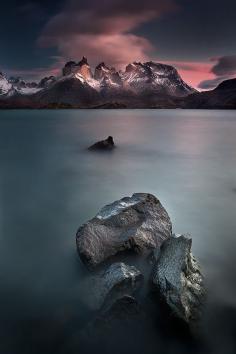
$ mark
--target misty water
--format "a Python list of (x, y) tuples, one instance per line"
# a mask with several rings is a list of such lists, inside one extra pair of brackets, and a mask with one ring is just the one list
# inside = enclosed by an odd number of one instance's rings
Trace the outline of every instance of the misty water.
[[(205, 275), (208, 289), (208, 298), (202, 327), (205, 353), (236, 353), (236, 273), (235, 269), (236, 235), (236, 111), (176, 110), (27, 110), (15, 111), (0, 111), (0, 311), (0, 354), (51, 354), (68, 353), (67, 347), (73, 348), (74, 335), (90, 319), (91, 309), (84, 293), (83, 285), (88, 273), (81, 263), (76, 253), (75, 238), (76, 231), (80, 225), (95, 215), (102, 206), (135, 192), (147, 192), (155, 194), (161, 201), (170, 215), (175, 233), (190, 233), (193, 239), (193, 252), (200, 262)], [(117, 147), (112, 153), (96, 153), (87, 151), (86, 147), (109, 135), (113, 136)], [(168, 343), (160, 353), (183, 353), (180, 340), (172, 346)], [(82, 349), (74, 346), (74, 352), (79, 353)]]

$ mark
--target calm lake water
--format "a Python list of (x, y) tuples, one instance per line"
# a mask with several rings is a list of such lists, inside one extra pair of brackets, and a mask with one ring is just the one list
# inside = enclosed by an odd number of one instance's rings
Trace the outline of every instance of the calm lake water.
[[(193, 239), (193, 252), (200, 261), (207, 280), (209, 291), (204, 332), (208, 353), (235, 353), (236, 349), (236, 157), (236, 111), (178, 110), (80, 110), (30, 111), (0, 111), (0, 315), (0, 354), (54, 354), (65, 353), (64, 344), (75, 326), (83, 326), (90, 310), (83, 292), (82, 286), (86, 273), (76, 254), (75, 239), (76, 230), (84, 222), (95, 215), (100, 208), (106, 204), (136, 192), (147, 192), (156, 194), (171, 216), (175, 233), (190, 233)], [(117, 147), (113, 152), (100, 154), (86, 151), (86, 147), (110, 134), (114, 137)], [(168, 349), (166, 353), (174, 353), (175, 349)]]

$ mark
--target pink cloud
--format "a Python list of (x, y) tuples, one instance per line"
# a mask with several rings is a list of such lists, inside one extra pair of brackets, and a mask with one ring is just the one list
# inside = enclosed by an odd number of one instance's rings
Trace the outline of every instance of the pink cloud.
[(97, 35), (89, 34), (84, 34), (70, 39), (65, 42), (58, 43), (59, 52), (68, 58), (79, 58), (83, 55), (89, 58), (89, 61), (93, 66), (98, 64), (98, 62), (104, 61), (119, 68), (128, 63), (138, 59), (142, 61), (148, 60), (148, 56), (147, 53), (154, 49), (149, 41), (142, 37), (131, 34), (112, 34), (108, 35), (102, 34)]
[(141, 25), (152, 20), (177, 9), (174, 0), (148, 0), (144, 1), (138, 0), (134, 3), (126, 0), (105, 0), (100, 2), (93, 0), (88, 0), (84, 8), (74, 0), (68, 0), (64, 9), (50, 20), (43, 30), (38, 42), (41, 46), (46, 47), (54, 46), (58, 48), (59, 52), (65, 59), (72, 59), (76, 60), (83, 55), (88, 56), (93, 65), (101, 60), (106, 61), (111, 65), (121, 66), (135, 60), (140, 61), (148, 59), (151, 53), (154, 49), (149, 40), (141, 36), (135, 35), (131, 32)]
[(211, 71), (214, 75), (214, 78), (209, 80), (210, 79), (204, 79), (199, 85), (200, 88), (205, 89), (207, 90), (212, 89), (219, 85), (222, 81), (235, 78), (236, 74), (236, 55), (231, 55), (229, 56), (224, 56), (213, 58), (210, 60), (215, 63), (214, 64), (211, 69)]
[[(116, 66), (118, 69), (131, 62), (136, 61), (146, 61), (153, 57), (155, 49), (152, 44), (147, 38), (133, 33), (133, 31), (143, 24), (159, 18), (170, 12), (177, 11), (178, 7), (175, 0), (136, 0), (135, 3), (127, 0), (90, 0), (79, 2), (76, 0), (66, 0), (65, 5), (61, 12), (52, 17), (44, 28), (38, 41), (38, 44), (43, 47), (57, 47), (60, 56), (65, 60), (79, 60), (83, 55), (87, 57), (92, 66), (96, 65), (101, 61), (105, 61), (109, 65)], [(220, 59), (218, 58), (201, 62), (179, 61), (172, 61), (168, 63), (176, 67), (184, 81), (196, 88), (204, 81), (213, 83), (217, 77), (217, 73), (213, 70), (223, 70), (226, 65), (232, 67), (235, 61), (233, 57)], [(214, 66), (218, 59), (218, 65)]]
[(204, 80), (211, 80), (215, 78), (215, 76), (212, 70), (213, 65), (212, 62), (198, 62), (178, 61), (172, 61), (168, 63), (176, 68), (183, 79), (185, 81), (193, 87), (198, 88), (198, 85)]

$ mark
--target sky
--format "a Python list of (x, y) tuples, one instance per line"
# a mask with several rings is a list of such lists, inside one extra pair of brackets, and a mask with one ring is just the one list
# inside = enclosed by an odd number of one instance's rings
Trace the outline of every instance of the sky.
[(212, 89), (225, 79), (236, 77), (236, 23), (235, 19), (236, 9), (236, 0), (230, 0), (98, 0), (8, 0), (1, 3), (0, 22), (0, 71), (12, 76), (20, 76), (29, 80), (36, 80), (49, 75), (60, 75), (61, 69), (68, 60), (78, 61), (85, 55), (93, 68), (100, 62), (104, 62), (109, 66), (114, 66), (118, 69), (123, 69), (129, 63), (134, 61), (143, 62), (150, 60), (166, 63), (175, 66), (185, 81), (200, 90)]

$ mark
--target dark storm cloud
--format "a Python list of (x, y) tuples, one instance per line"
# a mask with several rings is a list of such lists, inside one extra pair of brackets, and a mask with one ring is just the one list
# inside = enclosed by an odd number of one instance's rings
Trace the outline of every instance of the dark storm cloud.
[(214, 88), (218, 85), (223, 81), (232, 78), (236, 77), (236, 55), (232, 55), (230, 56), (225, 56), (217, 58), (217, 63), (212, 67), (211, 72), (216, 76), (214, 79), (210, 80), (206, 80), (202, 81), (199, 85), (199, 88), (204, 89), (210, 89)]
[(100, 2), (95, 0), (81, 1), (70, 0), (66, 2), (64, 7), (61, 12), (52, 17), (45, 28), (46, 37), (47, 36), (69, 35), (73, 35), (85, 33), (89, 34), (106, 33), (111, 33), (124, 32), (134, 28), (142, 23), (158, 17), (164, 13), (171, 11), (177, 7), (173, 0), (149, 0), (145, 1), (138, 0), (134, 2), (128, 2), (125, 0), (104, 0)]
[(212, 72), (218, 76), (223, 76), (232, 75), (236, 74), (236, 55), (231, 55), (233, 56), (226, 56), (218, 58), (218, 60), (217, 64), (213, 66), (212, 71)]
[(218, 86), (221, 82), (227, 79), (227, 77), (217, 77), (217, 78), (209, 80), (205, 80), (199, 83), (198, 87), (203, 90), (208, 90), (213, 89)]
[(94, 63), (101, 59), (109, 62), (109, 64), (116, 65), (124, 64), (137, 59), (142, 60), (148, 59), (148, 53), (152, 51), (153, 47), (151, 42), (146, 37), (134, 34), (134, 30), (144, 23), (149, 22), (177, 9), (177, 7), (173, 0), (161, 1), (163, 0), (149, 0), (145, 1), (137, 0), (135, 3), (124, 0), (118, 0), (98, 2), (94, 0), (79, 3), (74, 0), (69, 0), (60, 12), (51, 18), (45, 27), (39, 39), (40, 46), (56, 46), (60, 54), (68, 58), (77, 58), (85, 54)]

